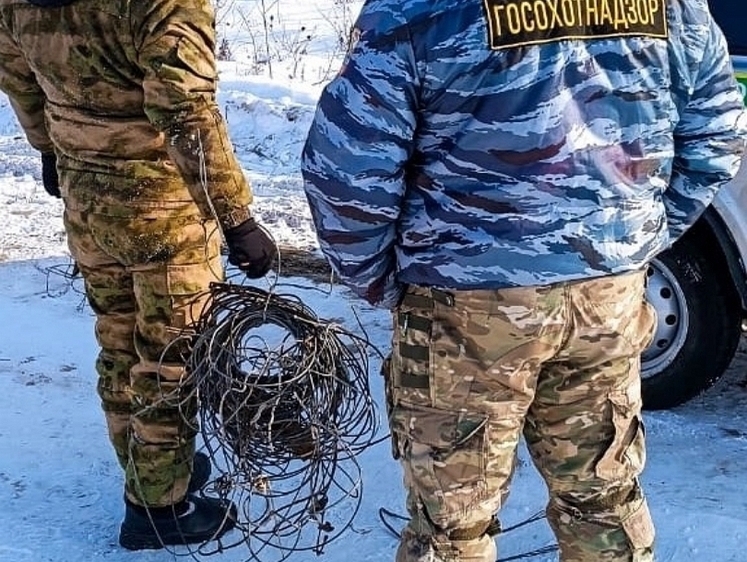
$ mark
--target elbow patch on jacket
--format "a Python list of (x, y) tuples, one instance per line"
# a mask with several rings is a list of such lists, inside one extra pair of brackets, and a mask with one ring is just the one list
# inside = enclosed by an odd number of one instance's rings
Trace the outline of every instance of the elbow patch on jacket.
[(668, 36), (665, 0), (484, 0), (488, 27), (489, 46), (493, 50), (552, 42), (567, 39), (594, 39), (629, 36), (646, 36), (664, 39)]
[(176, 46), (176, 55), (179, 61), (188, 69), (194, 77), (198, 77), (210, 83), (216, 80), (217, 75), (213, 52), (205, 48), (204, 44), (195, 42), (190, 39), (181, 37)]
[(213, 54), (210, 50), (185, 36), (172, 36), (163, 40), (157, 53), (150, 55), (146, 63), (153, 71), (158, 81), (164, 84), (177, 85), (177, 89), (185, 91), (203, 91), (206, 85), (212, 89), (217, 77), (217, 73)]

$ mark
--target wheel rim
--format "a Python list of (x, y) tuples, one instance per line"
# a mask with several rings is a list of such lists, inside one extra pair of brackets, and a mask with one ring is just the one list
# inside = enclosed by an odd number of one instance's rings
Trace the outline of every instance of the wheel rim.
[(687, 302), (684, 294), (676, 277), (668, 267), (659, 260), (653, 260), (647, 271), (646, 299), (655, 308), (657, 315), (656, 329), (651, 344), (642, 352), (642, 377), (646, 378), (654, 376), (670, 365), (683, 347), (688, 333), (689, 321)]

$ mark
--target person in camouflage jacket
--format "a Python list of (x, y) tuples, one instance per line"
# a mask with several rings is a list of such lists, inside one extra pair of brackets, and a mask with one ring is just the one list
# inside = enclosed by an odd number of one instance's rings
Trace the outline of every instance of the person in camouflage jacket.
[(213, 8), (208, 0), (28, 0), (0, 0), (0, 89), (6, 93), (30, 144), (41, 153), (44, 187), (64, 202), (64, 220), (70, 251), (84, 279), (87, 297), (96, 315), (98, 389), (114, 449), (126, 475), (126, 511), (119, 542), (129, 549), (158, 548), (165, 544), (198, 542), (219, 536), (233, 525), (236, 510), (230, 503), (193, 494), (209, 478), (210, 467), (205, 455), (195, 455), (195, 404), (179, 402), (179, 386), (184, 373), (184, 346), (171, 343), (189, 330), (204, 303), (209, 283), (224, 278), (220, 254), (221, 228), (229, 250), (229, 261), (251, 277), (262, 277), (269, 269), (276, 252), (275, 244), (250, 214), (251, 190), (236, 159), (216, 102), (215, 25)]
[(507, 495), (521, 435), (549, 489), (548, 520), (558, 540), (562, 562), (651, 562), (655, 531), (638, 478), (645, 460), (640, 384), (640, 354), (652, 338), (656, 312), (644, 300), (645, 271), (651, 259), (681, 237), (738, 169), (747, 131), (743, 107), (724, 39), (704, 0), (366, 0), (351, 36), (351, 47), (339, 73), (322, 92), (303, 153), (305, 188), (321, 247), (341, 281), (373, 305), (393, 309), (393, 353), (384, 366), (394, 453), (403, 465), (410, 519), (397, 550), (397, 562), (495, 562), (494, 519)]

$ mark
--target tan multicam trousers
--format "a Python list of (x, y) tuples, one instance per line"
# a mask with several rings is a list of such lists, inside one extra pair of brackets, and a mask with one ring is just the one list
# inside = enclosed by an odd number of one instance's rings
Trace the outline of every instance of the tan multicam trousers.
[(215, 223), (201, 220), (194, 205), (185, 206), (193, 211), (185, 213), (183, 209), (156, 209), (133, 216), (117, 216), (78, 210), (68, 205), (64, 217), (70, 251), (84, 278), (87, 298), (96, 316), (95, 333), (100, 349), (97, 361), (98, 389), (107, 423), (109, 436), (126, 476), (125, 492), (129, 500), (140, 505), (164, 506), (179, 502), (186, 494), (194, 451), (196, 403), (183, 400), (186, 390), (178, 385), (184, 374), (185, 345), (177, 343), (202, 310), (209, 284), (224, 277), (220, 255), (220, 237)]
[(644, 429), (641, 419), (640, 354), (652, 337), (656, 314), (644, 299), (645, 273), (633, 273), (541, 287), (447, 292), (411, 286), (393, 316), (395, 325), (391, 366), (385, 370), (394, 455), (402, 462), (411, 520), (405, 529), (396, 556), (397, 562), (494, 562), (498, 553), (488, 525), (507, 497), (519, 440), (523, 433), (532, 458), (549, 489), (548, 520), (559, 542), (561, 562), (652, 562), (654, 529), (638, 479), (645, 462)]

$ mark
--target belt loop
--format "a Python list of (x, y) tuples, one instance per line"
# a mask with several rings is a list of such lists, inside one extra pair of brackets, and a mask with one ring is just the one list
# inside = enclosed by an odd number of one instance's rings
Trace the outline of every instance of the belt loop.
[(433, 300), (449, 307), (453, 307), (455, 301), (454, 296), (452, 293), (437, 289), (430, 289), (430, 293)]
[(399, 323), (400, 333), (403, 337), (406, 335), (409, 323), (410, 315), (409, 311), (404, 313), (400, 313)]
[(428, 296), (415, 294), (411, 293), (407, 293), (402, 300), (402, 305), (426, 310), (432, 310), (433, 306), (433, 300), (432, 296)]

